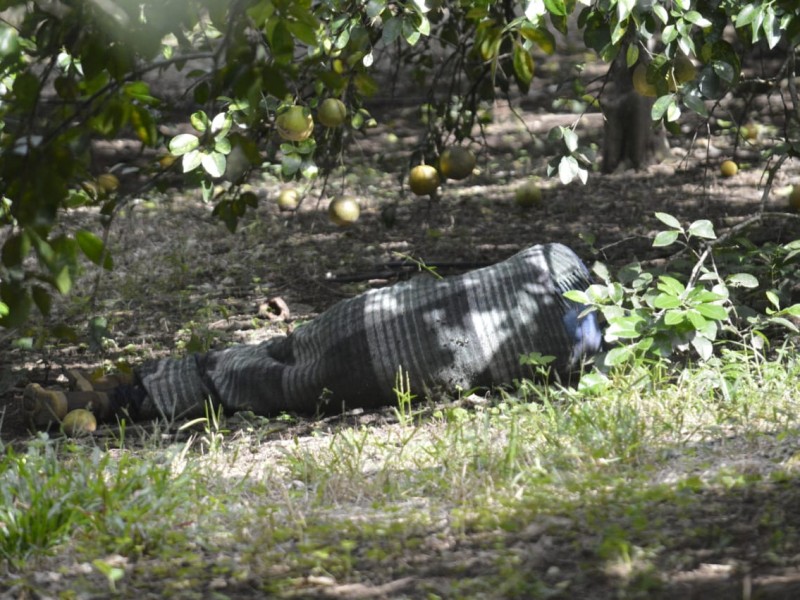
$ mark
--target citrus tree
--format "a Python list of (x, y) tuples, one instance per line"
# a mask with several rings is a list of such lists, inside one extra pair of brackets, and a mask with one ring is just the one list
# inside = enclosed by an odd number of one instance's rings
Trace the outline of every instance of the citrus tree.
[[(607, 168), (634, 154), (647, 161), (652, 153), (638, 142), (650, 136), (652, 122), (660, 122), (671, 132), (688, 113), (708, 123), (723, 96), (746, 82), (789, 96), (782, 132), (769, 152), (781, 159), (798, 155), (795, 55), (800, 35), (800, 9), (795, 1), (748, 2), (736, 0), (589, 0), (467, 1), (305, 0), (0, 0), (0, 327), (22, 325), (34, 307), (47, 315), (53, 291), (67, 293), (83, 258), (107, 269), (114, 265), (101, 235), (59, 226), (59, 218), (67, 211), (96, 206), (106, 226), (129, 198), (160, 182), (166, 170), (181, 173), (186, 185), (198, 187), (230, 230), (258, 198), (243, 185), (251, 173), (266, 169), (287, 180), (316, 178), (342, 161), (342, 149), (374, 121), (367, 108), (384, 80), (405, 80), (429, 90), (423, 111), (428, 127), (414, 158), (431, 162), (449, 146), (457, 146), (490, 117), (484, 106), (499, 96), (513, 101), (534, 86), (537, 63), (556, 52), (560, 43), (572, 35), (610, 66), (608, 82), (594, 93), (576, 82), (571, 91), (590, 105), (607, 111), (616, 147), (606, 151)], [(97, 142), (125, 136), (161, 158), (148, 166), (125, 167), (126, 185), (120, 186), (120, 171), (108, 172), (94, 159)], [(550, 138), (563, 142), (548, 171), (565, 182), (587, 179), (592, 164), (573, 127), (555, 127)], [(742, 60), (755, 46), (780, 56), (777, 69), (743, 75)], [(468, 173), (470, 158), (451, 153), (443, 163), (454, 165), (449, 175)], [(167, 75), (179, 78), (182, 93), (154, 84)], [(427, 194), (439, 178), (428, 172), (420, 188)], [(176, 116), (192, 127), (170, 135)], [(622, 118), (633, 110), (637, 119)]]

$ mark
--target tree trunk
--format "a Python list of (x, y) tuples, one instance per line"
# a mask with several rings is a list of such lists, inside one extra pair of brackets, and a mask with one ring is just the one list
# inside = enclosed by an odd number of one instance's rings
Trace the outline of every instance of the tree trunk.
[(661, 125), (655, 126), (651, 119), (651, 109), (655, 99), (643, 96), (634, 89), (630, 69), (626, 66), (624, 48), (610, 67), (610, 77), (611, 89), (603, 106), (605, 138), (602, 169), (606, 173), (633, 168), (639, 170), (663, 158), (668, 149), (664, 130)]

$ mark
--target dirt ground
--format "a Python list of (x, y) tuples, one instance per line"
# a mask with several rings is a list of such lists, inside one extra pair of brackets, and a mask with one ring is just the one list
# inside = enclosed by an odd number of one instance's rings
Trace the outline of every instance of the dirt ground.
[[(544, 174), (552, 148), (545, 139), (552, 126), (573, 124), (578, 115), (529, 109), (517, 115), (498, 104), (494, 121), (472, 145), (478, 155), (478, 173), (461, 182), (446, 181), (436, 201), (411, 195), (405, 180), (410, 155), (420, 135), (415, 109), (382, 110), (381, 125), (356, 140), (341, 169), (324, 184), (316, 182), (296, 213), (280, 213), (274, 201), (282, 184), (269, 176), (253, 183), (261, 204), (244, 217), (237, 232), (231, 235), (196, 196), (171, 189), (133, 200), (112, 225), (108, 239), (116, 264), (113, 272), (99, 272), (88, 263), (70, 298), (57, 302), (52, 317), (37, 320), (24, 336), (32, 347), (23, 349), (15, 342), (20, 332), (0, 331), (0, 400), (4, 409), (1, 432), (4, 440), (27, 435), (18, 407), (21, 390), (27, 382), (58, 383), (66, 367), (105, 368), (171, 353), (253, 341), (291, 329), (293, 320), (310, 318), (338, 300), (377, 285), (385, 285), (419, 271), (414, 264), (399, 265), (408, 258), (436, 266), (443, 276), (498, 261), (531, 244), (556, 241), (572, 246), (590, 265), (595, 259), (616, 267), (633, 260), (660, 261), (674, 251), (651, 248), (652, 234), (664, 227), (653, 215), (658, 211), (672, 214), (685, 224), (700, 218), (711, 219), (719, 235), (755, 216), (762, 200), (765, 164), (757, 154), (770, 144), (768, 125), (762, 138), (739, 148), (735, 156), (743, 169), (734, 178), (721, 178), (717, 164), (733, 154), (734, 136), (722, 134), (710, 140), (672, 139), (672, 156), (646, 170), (590, 175), (589, 183), (563, 185)], [(785, 212), (787, 187), (800, 179), (800, 165), (788, 161), (777, 175), (764, 207), (769, 216), (745, 230), (754, 241), (785, 242), (800, 238), (800, 219)], [(357, 197), (363, 209), (359, 222), (351, 228), (340, 229), (327, 220), (326, 209), (330, 197), (345, 194)], [(541, 178), (542, 205), (524, 211), (514, 203), (514, 189), (530, 176)], [(96, 213), (77, 210), (64, 218), (64, 228), (84, 227), (103, 235)], [(602, 121), (598, 114), (585, 115), (578, 130), (587, 145), (602, 141)], [(47, 341), (42, 334), (60, 325), (73, 326), (79, 337), (66, 342)], [(108, 320), (103, 341), (88, 335), (94, 316)], [(396, 221), (388, 228), (381, 211), (394, 204)], [(275, 314), (274, 297), (286, 301), (290, 316)]]
[[(662, 227), (653, 214), (658, 211), (672, 214), (685, 224), (700, 218), (711, 219), (719, 235), (759, 212), (765, 180), (760, 152), (769, 145), (773, 124), (764, 122), (758, 139), (745, 143), (723, 129), (709, 141), (688, 128), (683, 137), (673, 138), (670, 158), (642, 172), (591, 173), (588, 185), (563, 185), (545, 176), (546, 162), (553, 149), (546, 134), (554, 125), (572, 125), (579, 116), (553, 107), (551, 96), (534, 92), (521, 102), (520, 118), (501, 103), (494, 108), (494, 122), (472, 143), (481, 171), (463, 182), (446, 182), (436, 202), (412, 196), (404, 183), (409, 159), (420, 134), (416, 108), (379, 103), (374, 111), (381, 124), (357, 139), (323, 192), (321, 181), (307, 194), (298, 213), (279, 213), (274, 200), (282, 184), (267, 176), (252, 183), (261, 203), (243, 219), (236, 234), (230, 234), (197, 196), (172, 189), (135, 199), (113, 224), (109, 239), (116, 265), (112, 273), (99, 273), (88, 263), (71, 297), (58, 302), (50, 319), (36, 321), (24, 337), (31, 339), (31, 348), (19, 347), (19, 332), (0, 331), (0, 437), (4, 443), (24, 441), (30, 434), (19, 409), (22, 390), (29, 382), (64, 386), (64, 369), (76, 367), (94, 369), (136, 364), (148, 358), (239, 343), (250, 343), (290, 330), (295, 323), (312, 317), (338, 300), (412, 274), (416, 269), (396, 266), (405, 257), (423, 260), (445, 275), (500, 260), (531, 244), (556, 241), (570, 245), (589, 263), (598, 259), (611, 265), (664, 259), (670, 253), (650, 247), (650, 236)], [(663, 597), (712, 598), (742, 597), (741, 580), (730, 578), (710, 563), (675, 580)], [(750, 578), (763, 598), (795, 598), (800, 594), (800, 579), (792, 569), (766, 569)], [(784, 242), (800, 238), (800, 220), (777, 214), (748, 229), (752, 240)], [(328, 221), (325, 210), (330, 196), (347, 193), (360, 199), (362, 214), (356, 226), (341, 230)], [(785, 212), (787, 185), (800, 182), (800, 163), (788, 161), (776, 177), (764, 208), (770, 213)], [(514, 189), (529, 176), (539, 176), (545, 193), (541, 205), (526, 211), (514, 205)], [(585, 144), (602, 144), (602, 122), (599, 114), (588, 114), (577, 128)], [(81, 226), (101, 234), (98, 216), (91, 211), (76, 211), (65, 218), (64, 227)], [(80, 336), (56, 343), (41, 334), (61, 324), (72, 326)], [(743, 167), (736, 178), (719, 177), (718, 164), (731, 156)], [(574, 569), (580, 560), (570, 547), (547, 549), (563, 558), (562, 570)], [(743, 519), (757, 520), (759, 499), (735, 508)], [(396, 203), (396, 222), (389, 228), (381, 212)], [(362, 597), (380, 597), (404, 592), (401, 587)], [(104, 328), (89, 326), (94, 317), (106, 319)], [(799, 516), (787, 507), (786, 520), (797, 522)], [(276, 297), (285, 302), (290, 314), (281, 313)], [(447, 556), (453, 564), (462, 558), (455, 550)], [(531, 546), (524, 538), (502, 541)], [(136, 184), (122, 176), (123, 190)], [(437, 564), (429, 570), (446, 569), (447, 564)], [(589, 594), (591, 581), (582, 588)]]

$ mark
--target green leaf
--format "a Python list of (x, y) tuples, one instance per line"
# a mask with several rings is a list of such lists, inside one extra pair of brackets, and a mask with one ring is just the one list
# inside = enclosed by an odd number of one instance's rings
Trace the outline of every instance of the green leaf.
[(534, 62), (530, 53), (520, 44), (515, 42), (513, 54), (513, 62), (514, 74), (517, 80), (518, 86), (523, 93), (527, 92), (533, 77), (534, 69)]
[(668, 246), (674, 243), (677, 239), (679, 235), (679, 231), (660, 231), (656, 236), (653, 242), (653, 247), (663, 247)]
[(703, 28), (709, 27), (713, 24), (696, 10), (690, 10), (684, 15), (684, 19), (690, 23), (698, 27)]
[(680, 299), (674, 295), (666, 293), (660, 293), (653, 301), (653, 307), (660, 309), (672, 309), (680, 307), (682, 303)]
[(642, 317), (634, 316), (628, 316), (614, 319), (607, 328), (606, 333), (611, 339), (632, 339), (640, 337), (641, 333), (637, 328), (643, 321)]
[(800, 317), (800, 304), (794, 304), (786, 308), (781, 311), (782, 313), (797, 317)]
[(226, 155), (230, 153), (232, 149), (232, 145), (230, 139), (225, 137), (215, 140), (214, 151), (222, 154)]
[(579, 142), (577, 134), (573, 130), (569, 128), (563, 128), (563, 138), (568, 151), (571, 153), (576, 151), (578, 147), (578, 142)]
[(80, 230), (75, 233), (76, 241), (79, 247), (84, 254), (91, 262), (108, 270), (113, 269), (113, 262), (109, 252), (105, 252), (105, 246), (101, 238), (100, 238), (93, 233), (85, 230)]
[(665, 275), (661, 275), (659, 278), (658, 289), (676, 296), (682, 295), (685, 291), (685, 286), (678, 280), (672, 277)]
[(665, 325), (672, 327), (682, 324), (686, 319), (686, 315), (685, 311), (681, 310), (670, 310), (665, 313), (664, 317), (664, 321)]
[(184, 155), (198, 148), (200, 144), (198, 137), (192, 134), (179, 134), (170, 141), (169, 146), (170, 153), (176, 156)]
[(9, 313), (9, 309), (7, 305), (4, 302), (0, 301), (0, 317), (6, 317)]
[(703, 336), (695, 335), (690, 342), (693, 347), (702, 360), (708, 360), (713, 354), (713, 346), (711, 342)]
[(402, 32), (403, 24), (403, 20), (398, 16), (394, 16), (385, 21), (384, 20), (381, 40), (383, 45), (390, 45), (399, 37)]
[(225, 172), (227, 161), (225, 155), (219, 152), (213, 152), (203, 154), (201, 158), (201, 163), (204, 170), (210, 175), (215, 178), (221, 177)]
[(705, 317), (717, 321), (721, 321), (727, 319), (728, 313), (724, 306), (716, 304), (700, 304), (695, 307), (698, 312)]
[(620, 365), (629, 359), (633, 355), (633, 351), (630, 347), (624, 346), (620, 347), (614, 348), (607, 353), (604, 361), (607, 365), (612, 366)]
[(685, 105), (691, 110), (703, 117), (707, 117), (709, 113), (703, 98), (696, 87), (692, 87), (684, 93), (682, 98)]
[(226, 112), (216, 114), (211, 123), (211, 133), (217, 138), (224, 137), (229, 132), (233, 122), (231, 115)]
[(199, 167), (202, 163), (203, 155), (199, 150), (195, 149), (183, 155), (182, 162), (182, 168), (184, 173), (187, 173)]
[(560, 16), (567, 16), (568, 14), (567, 8), (565, 0), (545, 0), (544, 4), (547, 10), (551, 15)]
[(660, 221), (669, 227), (676, 230), (681, 231), (682, 233), (683, 229), (678, 220), (673, 216), (669, 214), (661, 212), (656, 212), (655, 217)]
[(193, 127), (199, 132), (204, 133), (208, 128), (209, 123), (207, 115), (204, 111), (198, 111), (193, 113), (190, 117), (190, 122)]
[(296, 174), (300, 169), (302, 165), (302, 157), (298, 154), (294, 153), (284, 154), (281, 164), (281, 172), (284, 177), (290, 177)]
[(569, 290), (563, 294), (565, 298), (577, 303), (582, 304), (590, 304), (591, 302), (586, 292), (579, 290)]
[(53, 277), (53, 283), (56, 288), (61, 294), (66, 295), (70, 290), (72, 286), (72, 280), (71, 275), (67, 266), (65, 266)]
[(774, 49), (780, 41), (782, 36), (782, 32), (780, 24), (778, 20), (776, 20), (774, 11), (771, 5), (766, 7), (762, 26), (769, 49)]
[(636, 0), (618, 0), (617, 5), (617, 10), (618, 20), (621, 22), (625, 20), (631, 13), (633, 9), (636, 5)]
[(740, 28), (750, 24), (758, 17), (761, 6), (757, 7), (752, 4), (746, 4), (740, 11), (735, 20), (735, 27)]
[(524, 38), (534, 43), (544, 52), (548, 55), (553, 55), (555, 51), (556, 45), (555, 39), (553, 35), (549, 30), (536, 28), (528, 26), (522, 26), (519, 31)]
[(137, 105), (130, 105), (130, 123), (137, 137), (147, 146), (153, 147), (159, 142), (159, 135), (154, 117), (152, 115), (146, 107)]
[[(31, 292), (34, 302), (42, 315), (47, 316), (51, 313), (52, 298), (49, 292), (44, 287), (38, 286), (32, 286)], [(0, 309), (0, 316), (2, 316), (2, 312)]]
[(562, 156), (559, 162), (558, 169), (559, 177), (562, 183), (566, 185), (579, 175), (580, 167), (575, 158), (571, 156)]
[(638, 45), (634, 44), (629, 44), (626, 54), (626, 63), (629, 68), (633, 67), (637, 63), (639, 56), (639, 49)]
[(793, 332), (797, 333), (799, 330), (795, 324), (787, 319), (780, 317), (771, 317), (768, 322), (772, 323), (777, 324), (782, 326)]
[(757, 278), (751, 274), (745, 273), (737, 273), (726, 278), (727, 284), (734, 287), (741, 287), (751, 289), (758, 287), (759, 282)]
[(767, 290), (765, 293), (768, 300), (776, 309), (780, 309), (780, 301), (779, 297), (775, 292), (771, 290)]
[(702, 315), (699, 311), (695, 310), (690, 310), (686, 313), (688, 318), (695, 330), (702, 330), (706, 327), (707, 323), (706, 319)]
[(402, 22), (402, 34), (406, 41), (410, 46), (414, 46), (420, 39), (422, 35), (417, 26), (413, 18), (404, 18)]
[(666, 116), (666, 120), (671, 123), (675, 122), (679, 119), (681, 114), (681, 110), (677, 103), (673, 102), (668, 106)]
[(692, 222), (688, 230), (689, 235), (706, 239), (716, 239), (716, 235), (711, 221), (704, 219), (703, 219)]
[(665, 114), (672, 105), (674, 105), (675, 99), (674, 94), (666, 94), (666, 95), (659, 97), (653, 105), (651, 109), (651, 118), (653, 121), (657, 121), (663, 118)]
[(40, 83), (38, 77), (29, 72), (22, 72), (14, 80), (12, 89), (19, 107), (24, 110), (32, 110), (35, 106), (39, 95)]

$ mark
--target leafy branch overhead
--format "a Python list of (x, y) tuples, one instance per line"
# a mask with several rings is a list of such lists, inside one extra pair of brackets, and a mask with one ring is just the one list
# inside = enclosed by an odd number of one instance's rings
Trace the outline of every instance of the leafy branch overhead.
[[(377, 123), (368, 108), (388, 69), (404, 69), (430, 91), (430, 102), (421, 107), (427, 132), (414, 153), (431, 164), (447, 145), (468, 141), (491, 118), (490, 103), (516, 89), (524, 94), (536, 86), (536, 72), (575, 26), (587, 48), (608, 64), (622, 56), (638, 89), (654, 97), (651, 116), (674, 132), (687, 113), (710, 119), (720, 98), (742, 81), (742, 57), (755, 45), (793, 50), (800, 39), (800, 9), (795, 1), (703, 3), (697, 2), (530, 0), (523, 2), (441, 2), (437, 0), (342, 2), (330, 0), (309, 2), (191, 0), (124, 2), (89, 0), (79, 3), (0, 1), (0, 221), (3, 230), (0, 269), (0, 327), (22, 326), (34, 306), (47, 315), (52, 292), (67, 293), (85, 259), (106, 269), (113, 265), (104, 237), (115, 215), (129, 199), (159, 183), (178, 160), (184, 186), (198, 188), (228, 229), (235, 230), (241, 217), (259, 201), (245, 186), (250, 176), (266, 172), (287, 181), (301, 180), (308, 185), (345, 162), (346, 148)], [(553, 155), (548, 171), (562, 182), (587, 181), (594, 166), (594, 152), (580, 143), (577, 118), (573, 126), (552, 129)], [(117, 165), (111, 173), (93, 162), (94, 143), (127, 135), (159, 158), (151, 165)], [(58, 226), (64, 213), (88, 207), (100, 210), (104, 232), (72, 231)], [(775, 157), (798, 155), (796, 115), (768, 151)], [(604, 98), (576, 83), (573, 98), (591, 111), (602, 106)], [(186, 89), (157, 91), (148, 82), (178, 71)], [(774, 77), (794, 81), (794, 59)], [(186, 128), (172, 129), (175, 114), (185, 114)], [(736, 31), (735, 44), (726, 32)]]

